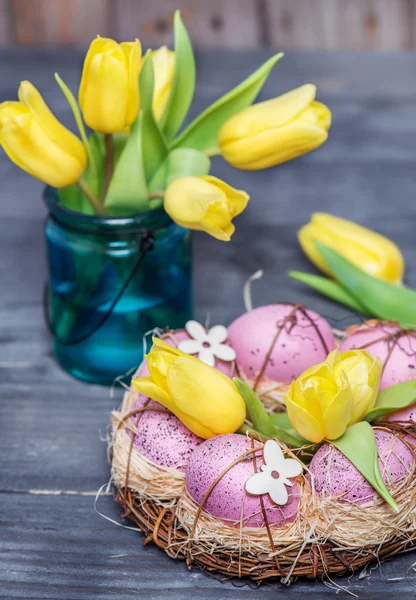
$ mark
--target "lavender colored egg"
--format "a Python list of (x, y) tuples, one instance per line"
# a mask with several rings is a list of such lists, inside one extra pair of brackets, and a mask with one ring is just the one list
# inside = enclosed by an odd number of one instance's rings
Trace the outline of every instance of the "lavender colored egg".
[[(259, 496), (248, 495), (245, 491), (245, 483), (255, 471), (253, 458), (249, 458), (234, 465), (220, 480), (210, 493), (204, 505), (204, 509), (215, 517), (228, 522), (228, 524), (239, 526), (241, 517), (247, 527), (265, 527)], [(252, 448), (252, 443), (246, 436), (235, 434), (224, 434), (205, 441), (196, 448), (190, 457), (186, 471), (186, 484), (188, 492), (197, 504), (201, 503), (210, 487), (222, 472), (239, 457)], [(295, 481), (289, 492), (289, 500), (287, 504), (280, 507), (272, 502), (267, 494), (262, 496), (269, 525), (281, 526), (292, 521), (296, 518), (299, 501), (299, 487)], [(260, 447), (256, 459), (258, 470), (264, 463)]]
[[(149, 410), (134, 416), (130, 419), (138, 426), (138, 432), (135, 436), (133, 443), (138, 452), (158, 465), (175, 468), (184, 473), (190, 456), (193, 451), (203, 440), (190, 431), (171, 413), (153, 411)], [(133, 411), (146, 406), (150, 408), (159, 408), (164, 410), (162, 405), (140, 394), (130, 410)]]
[[(322, 496), (328, 495), (338, 497), (340, 501), (362, 504), (372, 501), (376, 493), (372, 487), (349, 460), (340, 451), (330, 444), (324, 444), (315, 454), (310, 464), (310, 472), (314, 477), (316, 491)], [(380, 471), (388, 489), (408, 476), (414, 465), (414, 457), (407, 445), (391, 433), (386, 431), (376, 430), (375, 434), (378, 452)]]
[[(415, 427), (416, 425), (416, 404), (413, 405), (395, 412), (383, 418), (383, 420), (390, 422), (394, 422), (399, 423), (404, 426), (409, 425)], [(407, 434), (404, 438), (406, 442), (416, 446), (416, 437), (411, 434)]]
[(236, 362), (245, 377), (251, 380), (255, 379), (259, 374), (267, 360), (263, 373), (262, 381), (269, 381), (290, 383), (309, 367), (324, 360), (329, 352), (335, 349), (335, 339), (329, 323), (322, 317), (310, 310), (300, 306), (295, 312), (293, 304), (276, 304), (257, 308), (244, 314), (231, 323), (228, 329), (228, 339), (236, 354)]
[(380, 390), (416, 377), (416, 333), (411, 331), (405, 331), (396, 326), (377, 321), (370, 321), (358, 327), (353, 329), (341, 343), (339, 351), (343, 352), (352, 349), (364, 348), (372, 357), (380, 357), (383, 364), (383, 371), (380, 384)]

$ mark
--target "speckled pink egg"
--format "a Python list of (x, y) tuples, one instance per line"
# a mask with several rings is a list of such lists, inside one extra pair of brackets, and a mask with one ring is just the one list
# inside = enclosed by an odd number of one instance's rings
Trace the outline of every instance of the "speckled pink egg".
[(401, 330), (398, 326), (376, 321), (370, 321), (348, 332), (346, 337), (340, 345), (340, 351), (364, 348), (372, 357), (380, 357), (383, 364), (383, 372), (380, 384), (380, 390), (401, 382), (416, 378), (416, 332)]
[[(203, 440), (187, 429), (172, 413), (158, 412), (149, 410), (132, 417), (133, 422), (138, 425), (138, 431), (134, 439), (134, 446), (140, 454), (148, 458), (158, 465), (175, 468), (181, 471), (185, 471), (190, 456), (193, 451)], [(131, 411), (147, 406), (151, 408), (164, 408), (160, 404), (140, 394), (132, 407)]]
[[(315, 479), (315, 488), (318, 493), (323, 496), (329, 495), (339, 497), (340, 501), (348, 501), (360, 504), (372, 501), (376, 493), (372, 487), (352, 464), (340, 451), (330, 444), (324, 444), (315, 454), (310, 464), (310, 471)], [(414, 459), (412, 452), (401, 440), (389, 432), (382, 430), (376, 430), (375, 433), (379, 459), (380, 470), (387, 488), (391, 489), (392, 485), (401, 481), (408, 476), (409, 472), (413, 469)]]
[[(204, 509), (215, 517), (223, 520), (233, 525), (239, 526), (242, 517), (246, 527), (264, 527), (264, 520), (259, 497), (250, 495), (245, 492), (245, 483), (255, 471), (253, 458), (249, 457), (233, 466), (221, 479), (213, 489), (204, 505)], [(190, 457), (186, 471), (186, 485), (189, 493), (196, 503), (200, 504), (212, 484), (225, 469), (244, 453), (252, 448), (252, 443), (246, 436), (235, 434), (225, 434), (206, 440), (196, 448)], [(275, 526), (281, 526), (292, 521), (296, 518), (299, 501), (299, 487), (295, 481), (289, 492), (289, 500), (287, 504), (281, 507), (273, 503), (267, 494), (262, 496), (269, 524)], [(256, 455), (257, 469), (264, 465), (261, 447)]]
[[(390, 422), (394, 422), (399, 423), (405, 427), (407, 423), (410, 426), (416, 427), (416, 404), (412, 405), (412, 406), (402, 409), (383, 418), (383, 420)], [(404, 438), (406, 442), (416, 446), (416, 437), (411, 434), (407, 434)]]
[(257, 308), (244, 314), (231, 323), (228, 329), (228, 339), (236, 354), (236, 363), (247, 379), (255, 379), (258, 375), (267, 359), (262, 381), (273, 381), (290, 383), (309, 367), (324, 360), (329, 352), (335, 348), (335, 339), (329, 323), (322, 317), (308, 309), (301, 307), (294, 311), (294, 304), (277, 304)]
[[(192, 339), (189, 335), (186, 330), (182, 329), (180, 330), (176, 330), (171, 332), (163, 338), (164, 342), (174, 347), (181, 341)], [(229, 377), (235, 376), (235, 361), (229, 362), (221, 360), (215, 358), (215, 368), (217, 369)], [(149, 373), (146, 362), (145, 360), (141, 367), (140, 372), (140, 376), (145, 376), (149, 375)]]

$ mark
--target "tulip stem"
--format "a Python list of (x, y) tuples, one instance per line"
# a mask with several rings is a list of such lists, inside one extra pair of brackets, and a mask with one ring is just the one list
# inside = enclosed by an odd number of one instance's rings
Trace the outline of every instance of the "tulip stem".
[(164, 198), (164, 191), (158, 191), (154, 192), (150, 192), (148, 195), (148, 198), (149, 200), (154, 199)]
[(112, 177), (114, 169), (114, 142), (112, 134), (104, 134), (105, 150), (105, 171), (103, 188), (102, 193), (102, 203), (105, 200)]
[(79, 179), (77, 183), (80, 188), (85, 195), (88, 200), (95, 211), (95, 212), (101, 216), (105, 216), (106, 215), (105, 211), (98, 198), (94, 194), (88, 184), (83, 179)]

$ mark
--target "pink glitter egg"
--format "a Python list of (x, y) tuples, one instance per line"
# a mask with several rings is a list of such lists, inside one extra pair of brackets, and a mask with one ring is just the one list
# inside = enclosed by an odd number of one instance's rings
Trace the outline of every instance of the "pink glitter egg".
[(262, 370), (261, 381), (283, 382), (288, 383), (295, 379), (308, 368), (324, 360), (335, 347), (335, 339), (329, 323), (322, 317), (310, 310), (303, 307), (296, 308), (291, 304), (277, 304), (257, 308), (244, 314), (231, 323), (228, 329), (229, 341), (236, 353), (237, 366), (245, 377), (250, 380), (255, 380)]
[[(243, 525), (249, 527), (265, 527), (259, 496), (251, 496), (245, 492), (245, 484), (249, 477), (255, 473), (253, 455), (237, 463), (223, 476), (210, 493), (204, 505), (204, 510), (219, 519), (226, 521), (231, 525), (240, 526), (240, 519), (243, 518)], [(186, 484), (188, 492), (197, 504), (201, 503), (209, 489), (223, 471), (239, 457), (252, 448), (252, 441), (245, 436), (237, 434), (224, 434), (206, 440), (196, 448), (190, 457), (186, 471)], [(267, 494), (262, 495), (267, 518), (269, 525), (282, 526), (296, 519), (299, 501), (299, 488), (295, 481), (293, 485), (289, 490), (289, 502), (283, 506), (279, 506), (273, 503)], [(256, 454), (257, 470), (264, 464), (261, 449)]]
[(343, 352), (352, 349), (365, 349), (372, 357), (380, 357), (383, 364), (383, 371), (380, 386), (380, 390), (416, 377), (416, 332), (402, 330), (397, 325), (384, 323), (379, 321), (370, 321), (347, 332), (347, 336), (341, 343), (339, 351)]
[[(171, 332), (162, 338), (164, 342), (176, 348), (179, 342), (186, 340), (190, 340), (191, 338), (185, 329), (179, 329)], [(215, 368), (226, 375), (231, 378), (235, 376), (235, 361), (228, 362), (215, 358)], [(146, 361), (144, 361), (136, 375), (137, 377), (139, 374), (139, 370), (141, 376), (148, 376), (149, 374)]]
[[(315, 454), (310, 464), (310, 472), (314, 477), (316, 491), (322, 496), (335, 496), (341, 501), (362, 504), (372, 501), (377, 493), (351, 462), (340, 451), (330, 444), (324, 444)], [(388, 431), (376, 430), (375, 433), (378, 452), (380, 471), (388, 489), (406, 478), (413, 468), (414, 464), (414, 458), (412, 453), (405, 443)]]
[[(133, 416), (131, 420), (137, 425), (138, 431), (134, 439), (134, 446), (138, 452), (158, 465), (175, 468), (181, 471), (185, 471), (190, 456), (193, 451), (203, 440), (187, 429), (177, 417), (170, 413), (148, 410)], [(160, 404), (147, 398), (139, 393), (138, 397), (131, 409), (133, 411), (144, 407), (166, 409)]]

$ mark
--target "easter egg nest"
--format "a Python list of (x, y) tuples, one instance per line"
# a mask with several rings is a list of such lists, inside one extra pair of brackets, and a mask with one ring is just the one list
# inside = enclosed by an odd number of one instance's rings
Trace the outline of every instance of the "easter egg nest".
[[(173, 558), (185, 560), (189, 568), (196, 565), (209, 572), (229, 577), (247, 577), (257, 582), (279, 577), (285, 584), (300, 576), (314, 578), (357, 571), (374, 560), (386, 559), (416, 544), (416, 480), (414, 468), (400, 481), (389, 488), (399, 508), (397, 515), (379, 496), (367, 503), (340, 502), (332, 496), (320, 497), (314, 489), (314, 479), (308, 471), (298, 478), (299, 504), (296, 519), (277, 527), (269, 523), (269, 510), (261, 500), (263, 527), (246, 527), (243, 521), (228, 523), (211, 515), (204, 507), (210, 493), (230, 468), (224, 469), (198, 505), (186, 490), (184, 469), (161, 466), (139, 452), (133, 442), (140, 429), (141, 416), (150, 412), (167, 412), (163, 409), (145, 405), (132, 411), (138, 395), (132, 388), (125, 395), (120, 410), (112, 413), (113, 435), (111, 444), (112, 478), (117, 491), (116, 498), (123, 508), (123, 515), (135, 523), (145, 534), (144, 544), (153, 542)], [(416, 435), (416, 426), (387, 422), (380, 425), (380, 431), (393, 432), (402, 441), (410, 434)], [(256, 472), (263, 444), (259, 441), (249, 438), (250, 448), (233, 462), (252, 461)], [(308, 454), (308, 448), (291, 450), (279, 442), (284, 452), (294, 458), (303, 452)], [(406, 443), (408, 449), (416, 460), (416, 447)]]

